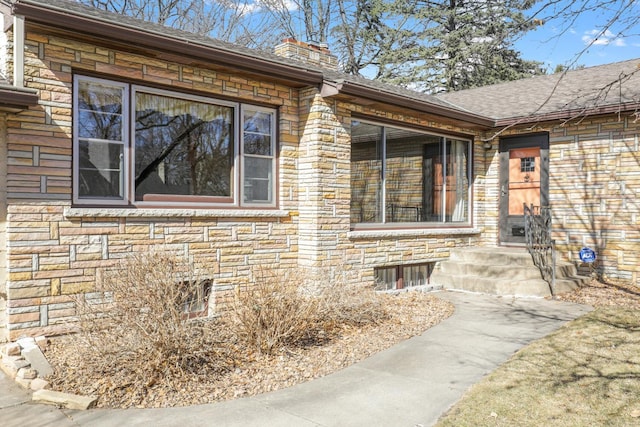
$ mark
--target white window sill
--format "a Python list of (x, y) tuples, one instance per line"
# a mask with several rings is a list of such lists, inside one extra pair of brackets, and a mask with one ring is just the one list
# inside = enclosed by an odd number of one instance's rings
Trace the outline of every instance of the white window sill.
[(482, 230), (478, 228), (473, 227), (471, 228), (442, 228), (420, 229), (386, 229), (350, 231), (347, 235), (348, 238), (353, 240), (362, 239), (378, 239), (391, 238), (414, 237), (462, 236), (469, 235), (477, 235), (482, 233)]
[(284, 210), (254, 209), (176, 209), (150, 208), (91, 208), (67, 207), (64, 211), (65, 218), (120, 218), (124, 217), (131, 218), (233, 218), (283, 218), (289, 216), (289, 212)]

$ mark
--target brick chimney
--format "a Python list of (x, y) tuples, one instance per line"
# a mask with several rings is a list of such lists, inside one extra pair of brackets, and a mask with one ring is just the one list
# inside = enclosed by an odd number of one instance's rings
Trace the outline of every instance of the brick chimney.
[(276, 46), (274, 50), (275, 54), (285, 58), (288, 58), (326, 69), (337, 70), (338, 66), (337, 57), (331, 54), (328, 48), (324, 44), (311, 42), (307, 43), (298, 41), (294, 38), (287, 38), (280, 44)]

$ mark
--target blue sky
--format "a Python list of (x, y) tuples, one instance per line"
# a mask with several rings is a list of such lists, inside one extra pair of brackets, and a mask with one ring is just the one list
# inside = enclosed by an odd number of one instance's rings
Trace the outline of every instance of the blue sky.
[[(529, 33), (516, 43), (516, 49), (520, 51), (524, 59), (542, 61), (551, 73), (557, 64), (570, 65), (575, 61), (575, 65), (592, 66), (632, 59), (640, 58), (640, 2), (632, 0), (619, 0), (610, 2), (610, 7), (602, 8), (596, 8), (592, 11), (582, 12), (574, 22), (567, 24), (560, 18), (548, 20), (536, 30)], [(615, 24), (603, 33), (603, 24), (609, 21), (614, 17), (616, 12), (622, 13)], [(582, 0), (582, 3), (596, 3), (589, 0)], [(619, 12), (624, 5), (626, 6), (623, 11)], [(584, 51), (576, 60), (577, 55)]]

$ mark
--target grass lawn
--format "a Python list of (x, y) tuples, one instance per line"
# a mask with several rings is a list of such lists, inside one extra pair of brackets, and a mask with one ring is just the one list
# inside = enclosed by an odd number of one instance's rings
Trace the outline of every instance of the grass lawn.
[(632, 308), (612, 307), (602, 307), (566, 325), (555, 333), (530, 345), (514, 355), (512, 359), (470, 389), (464, 397), (438, 422), (437, 426), (572, 426), (640, 426), (640, 310)]

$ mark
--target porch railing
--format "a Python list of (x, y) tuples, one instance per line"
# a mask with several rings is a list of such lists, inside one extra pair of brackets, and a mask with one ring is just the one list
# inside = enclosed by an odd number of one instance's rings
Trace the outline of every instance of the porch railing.
[(551, 237), (552, 225), (551, 212), (551, 208), (531, 205), (524, 204), (525, 236), (527, 248), (533, 259), (535, 265), (540, 269), (542, 277), (549, 285), (551, 295), (555, 295), (556, 263), (555, 242)]

